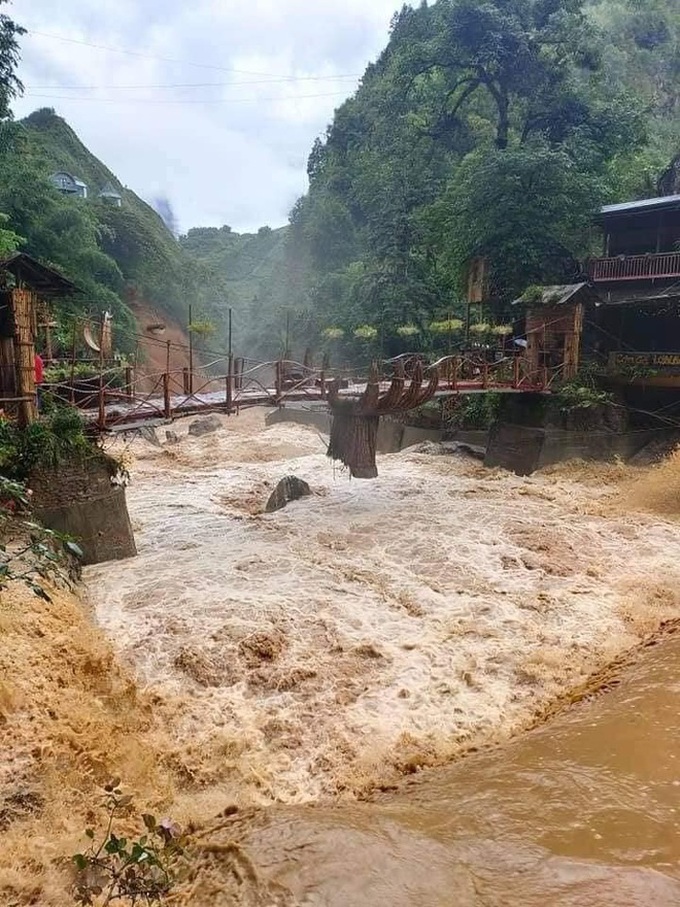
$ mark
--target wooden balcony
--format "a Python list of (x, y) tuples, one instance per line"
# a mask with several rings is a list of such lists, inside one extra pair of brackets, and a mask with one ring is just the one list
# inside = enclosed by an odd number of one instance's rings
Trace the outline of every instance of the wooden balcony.
[(594, 283), (626, 281), (641, 281), (655, 279), (680, 278), (680, 252), (651, 254), (596, 259), (589, 262), (589, 277)]

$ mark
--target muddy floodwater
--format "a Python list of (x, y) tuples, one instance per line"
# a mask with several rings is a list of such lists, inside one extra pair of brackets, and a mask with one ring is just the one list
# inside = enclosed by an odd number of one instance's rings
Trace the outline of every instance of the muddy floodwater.
[[(680, 904), (679, 844), (676, 810), (680, 805), (680, 721), (677, 716), (679, 643), (672, 637), (646, 652), (619, 686), (525, 734), (590, 677), (680, 613), (680, 524), (622, 508), (619, 490), (594, 475), (563, 470), (524, 479), (494, 471), (433, 444), (381, 458), (376, 481), (351, 481), (324, 457), (324, 438), (293, 423), (265, 427), (262, 411), (227, 419), (217, 433), (193, 439), (181, 423), (179, 443), (161, 448), (138, 440), (130, 446), (132, 482), (127, 495), (140, 555), (132, 561), (87, 569), (86, 578), (98, 620), (153, 697), (167, 732), (168, 760), (186, 787), (186, 798), (212, 816), (229, 805), (270, 807), (232, 831), (244, 839), (261, 883), (289, 892), (282, 901), (242, 891), (242, 904), (387, 905)], [(261, 512), (275, 482), (288, 473), (307, 480), (315, 493), (275, 514)], [(457, 762), (455, 758), (487, 744), (500, 745)]]
[(336, 809), (327, 808), (275, 810), (245, 841), (264, 877), (286, 885), (299, 905), (392, 905), (396, 907), (563, 907), (671, 907), (680, 903), (680, 719), (678, 715), (680, 639), (671, 639), (646, 652), (617, 688), (579, 706), (522, 739), (446, 768), (428, 772), (370, 803)]

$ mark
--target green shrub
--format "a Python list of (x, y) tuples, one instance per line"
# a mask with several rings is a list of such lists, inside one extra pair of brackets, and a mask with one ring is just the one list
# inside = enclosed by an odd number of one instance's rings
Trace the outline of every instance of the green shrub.
[(501, 404), (501, 394), (489, 392), (480, 394), (461, 395), (457, 398), (452, 398), (455, 402), (453, 408), (449, 409), (446, 419), (447, 427), (470, 430), (485, 430), (491, 427), (498, 415)]
[(67, 580), (68, 566), (67, 552), (82, 558), (82, 551), (70, 537), (45, 528), (30, 519), (30, 494), (24, 485), (0, 475), (0, 591), (11, 581), (23, 582), (37, 595), (46, 600), (50, 599), (42, 581), (46, 579), (56, 579)]
[(530, 285), (524, 292), (521, 297), (521, 302), (529, 305), (541, 303), (543, 299), (543, 287), (536, 285)]
[(95, 830), (89, 827), (84, 833), (90, 845), (83, 851), (75, 854), (71, 860), (76, 870), (73, 891), (76, 904), (84, 905), (120, 903), (130, 905), (159, 903), (165, 900), (176, 880), (181, 859), (185, 854), (185, 839), (180, 828), (169, 819), (157, 820), (152, 814), (142, 814), (141, 819), (144, 827), (142, 833), (129, 839), (114, 832), (114, 821), (130, 814), (132, 796), (122, 794), (119, 778), (104, 786), (105, 796), (103, 806), (106, 813), (106, 828), (98, 843)]
[(596, 406), (607, 405), (613, 401), (613, 395), (594, 385), (584, 384), (575, 379), (562, 385), (557, 394), (558, 403), (562, 412), (569, 412), (581, 409), (586, 409)]
[(85, 436), (85, 424), (79, 412), (75, 408), (62, 406), (45, 415), (22, 430), (15, 423), (0, 418), (0, 469), (5, 477), (20, 481), (27, 478), (32, 469), (40, 466), (52, 468), (67, 460), (82, 460), (90, 456), (103, 456), (102, 452)]

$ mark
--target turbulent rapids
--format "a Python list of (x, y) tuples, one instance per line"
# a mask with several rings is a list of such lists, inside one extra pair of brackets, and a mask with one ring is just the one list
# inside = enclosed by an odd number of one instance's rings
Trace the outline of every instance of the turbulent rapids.
[[(216, 434), (193, 439), (181, 425), (179, 444), (162, 448), (135, 441), (128, 499), (140, 553), (135, 560), (87, 569), (86, 578), (98, 620), (153, 699), (172, 740), (172, 768), (214, 803), (300, 803), (343, 792), (357, 795), (425, 766), (445, 763), (463, 752), (503, 739), (532, 724), (590, 676), (680, 610), (680, 526), (654, 517), (627, 513), (613, 501), (620, 488), (558, 470), (527, 479), (490, 471), (434, 445), (380, 458), (380, 477), (370, 484), (350, 481), (346, 473), (333, 470), (325, 456), (325, 440), (308, 428), (286, 423), (266, 428), (260, 410), (227, 420)], [(310, 483), (314, 494), (271, 516), (261, 513), (269, 492), (282, 476), (293, 473)]]
[[(133, 479), (128, 494), (140, 552), (138, 558), (87, 569), (85, 578), (96, 622), (74, 595), (55, 589), (48, 603), (18, 585), (2, 597), (0, 615), (0, 905), (62, 907), (70, 902), (69, 856), (82, 848), (85, 827), (100, 827), (101, 785), (118, 775), (135, 800), (123, 829), (132, 836), (142, 811), (171, 816), (192, 833), (191, 862), (168, 902), (183, 907), (441, 907), (528, 907), (547, 904), (675, 907), (680, 901), (680, 881), (677, 677), (680, 618), (680, 454), (656, 468), (569, 464), (525, 479), (487, 469), (436, 444), (379, 458), (379, 479), (357, 483), (328, 463), (325, 438), (292, 423), (265, 428), (263, 413), (253, 411), (222, 422), (217, 432), (197, 439), (180, 422), (178, 442), (160, 447), (138, 438), (125, 450)], [(273, 514), (262, 512), (275, 483), (291, 473), (310, 483), (312, 494)]]

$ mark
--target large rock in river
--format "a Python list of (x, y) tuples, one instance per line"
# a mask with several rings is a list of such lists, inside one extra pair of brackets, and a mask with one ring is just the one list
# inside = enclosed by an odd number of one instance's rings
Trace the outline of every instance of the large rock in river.
[(273, 512), (284, 507), (291, 501), (307, 496), (312, 494), (309, 484), (295, 476), (285, 476), (278, 484), (270, 496), (265, 508), (265, 512)]
[(189, 435), (200, 437), (200, 436), (215, 432), (221, 428), (221, 422), (217, 416), (212, 415), (198, 419), (191, 423), (188, 430)]

